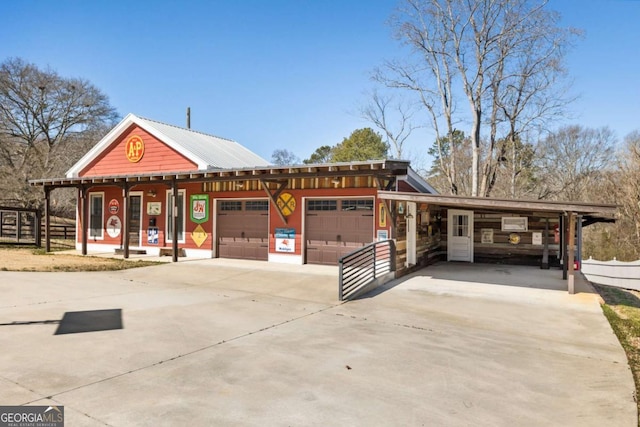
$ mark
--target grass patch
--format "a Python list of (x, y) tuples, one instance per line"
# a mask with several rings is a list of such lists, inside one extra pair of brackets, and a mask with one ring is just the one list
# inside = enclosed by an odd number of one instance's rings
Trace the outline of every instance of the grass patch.
[[(601, 285), (594, 285), (594, 286), (604, 301), (602, 307), (604, 315), (608, 320), (614, 332), (618, 338), (627, 356), (628, 362), (633, 375), (636, 389), (635, 394), (636, 403), (639, 404), (640, 388), (640, 293), (634, 291), (621, 289), (613, 287)], [(640, 417), (640, 404), (637, 411)]]
[(46, 253), (44, 249), (10, 248), (0, 248), (0, 271), (51, 272), (108, 271), (122, 270), (162, 264), (160, 262), (143, 260), (127, 260), (120, 258), (82, 256), (57, 252)]

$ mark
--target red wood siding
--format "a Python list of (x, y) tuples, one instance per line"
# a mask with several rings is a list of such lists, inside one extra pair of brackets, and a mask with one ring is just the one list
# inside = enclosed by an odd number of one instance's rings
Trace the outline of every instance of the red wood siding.
[[(196, 170), (197, 165), (137, 126), (132, 126), (119, 137), (111, 146), (84, 169), (80, 172), (79, 176), (96, 176), (159, 172), (170, 172)], [(142, 159), (138, 162), (130, 162), (127, 158), (125, 152), (125, 145), (131, 135), (137, 135), (144, 141), (145, 149)]]

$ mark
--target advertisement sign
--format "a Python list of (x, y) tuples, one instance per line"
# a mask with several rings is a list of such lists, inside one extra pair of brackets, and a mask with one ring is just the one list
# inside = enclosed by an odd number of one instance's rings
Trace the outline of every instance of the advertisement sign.
[(148, 238), (148, 244), (151, 244), (158, 245), (159, 233), (158, 227), (149, 227), (147, 232)]
[(291, 228), (276, 228), (275, 232), (276, 252), (293, 253), (295, 252), (295, 229)]
[(191, 203), (190, 204), (191, 221), (195, 223), (203, 223), (209, 220), (209, 196), (205, 194), (203, 195), (191, 195), (190, 198)]
[(109, 212), (111, 214), (117, 214), (119, 211), (119, 201), (116, 199), (111, 199), (108, 206)]

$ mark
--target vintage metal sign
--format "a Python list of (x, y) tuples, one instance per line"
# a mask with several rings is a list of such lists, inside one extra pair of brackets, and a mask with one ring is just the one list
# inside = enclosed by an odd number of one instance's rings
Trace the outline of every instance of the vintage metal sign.
[(209, 196), (205, 194), (205, 195), (190, 195), (191, 217), (191, 221), (199, 224), (208, 221), (209, 217)]

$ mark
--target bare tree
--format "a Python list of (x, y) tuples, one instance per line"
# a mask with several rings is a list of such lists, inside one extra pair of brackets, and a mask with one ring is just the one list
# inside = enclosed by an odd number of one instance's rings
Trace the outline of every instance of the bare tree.
[[(472, 147), (472, 175), (471, 196), (488, 196), (495, 182), (497, 159), (502, 158), (500, 142), (506, 140), (510, 125), (500, 136), (502, 122), (510, 119), (510, 124), (519, 127), (537, 115), (541, 117), (552, 114), (551, 105), (561, 106), (563, 102), (555, 102), (559, 95), (553, 84), (557, 79), (553, 73), (559, 70), (565, 50), (573, 32), (557, 27), (558, 15), (545, 10), (546, 1), (516, 0), (405, 0), (403, 7), (393, 22), (398, 37), (413, 50), (418, 62), (386, 62), (384, 71), (377, 73), (377, 79), (390, 87), (408, 89), (418, 94), (423, 104), (430, 113), (437, 140), (442, 141), (441, 136), (453, 135), (455, 123), (469, 122)], [(468, 108), (464, 114), (458, 114), (454, 108), (457, 97), (466, 98)], [(447, 165), (453, 189), (457, 186), (454, 166)], [(523, 129), (513, 129), (512, 143)], [(488, 134), (483, 138), (482, 128), (487, 123), (489, 127)], [(513, 94), (513, 88), (519, 88), (519, 96)], [(439, 128), (447, 128), (446, 132), (440, 132)]]
[(118, 116), (115, 110), (109, 103), (107, 96), (86, 80), (78, 78), (63, 78), (50, 69), (43, 70), (18, 58), (11, 58), (0, 64), (0, 165), (4, 175), (12, 178), (11, 184), (4, 186), (4, 190), (26, 205), (37, 205), (39, 197), (34, 198), (28, 186), (28, 179), (48, 177), (62, 173), (86, 152), (87, 137), (103, 131), (105, 126), (113, 125)]
[(596, 182), (603, 179), (604, 173), (613, 166), (616, 139), (614, 133), (607, 127), (596, 129), (586, 128), (576, 125), (561, 128), (538, 143), (537, 150), (537, 164), (539, 185), (538, 192), (538, 197), (542, 199), (587, 200), (599, 201), (602, 195), (592, 194), (589, 190)]
[(381, 130), (385, 136), (387, 144), (393, 147), (395, 152), (392, 157), (398, 159), (404, 159), (403, 145), (417, 127), (412, 122), (413, 115), (415, 114), (415, 107), (397, 99), (392, 95), (385, 96), (374, 90), (371, 94), (371, 102), (360, 110), (362, 117), (374, 124), (377, 128)]

